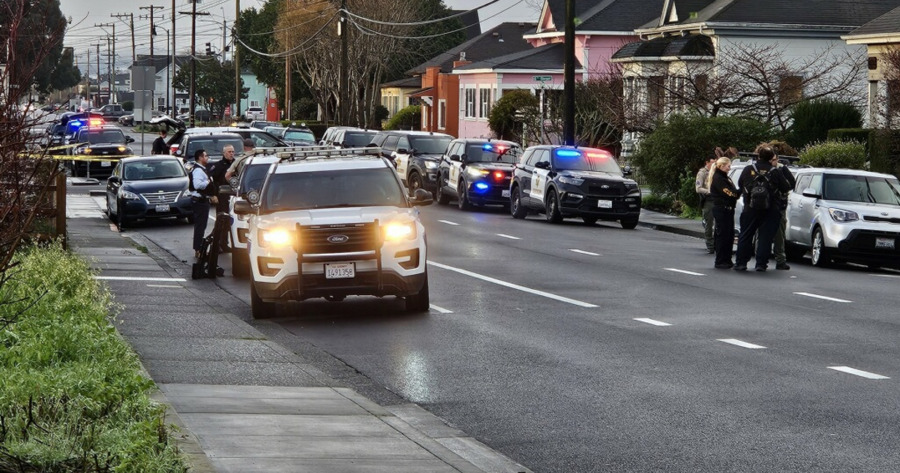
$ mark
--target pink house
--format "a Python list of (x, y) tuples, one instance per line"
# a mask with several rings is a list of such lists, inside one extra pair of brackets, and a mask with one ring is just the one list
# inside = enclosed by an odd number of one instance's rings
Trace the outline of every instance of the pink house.
[[(459, 77), (459, 137), (483, 138), (492, 136), (488, 123), (488, 115), (491, 107), (507, 89), (527, 89), (540, 96), (558, 93), (563, 89), (565, 0), (545, 0), (535, 32), (524, 35), (524, 39), (532, 45), (534, 49), (476, 62), (454, 68), (453, 73)], [(576, 2), (576, 36), (575, 53), (580, 67), (576, 67), (576, 79), (582, 80), (608, 73), (611, 65), (609, 58), (624, 45), (640, 39), (634, 31), (658, 18), (664, 0), (583, 0)]]

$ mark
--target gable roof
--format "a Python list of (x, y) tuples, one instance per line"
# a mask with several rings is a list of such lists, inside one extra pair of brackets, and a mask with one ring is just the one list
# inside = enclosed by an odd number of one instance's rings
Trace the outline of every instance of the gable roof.
[(534, 33), (535, 23), (508, 22), (499, 25), (478, 36), (455, 47), (407, 71), (407, 75), (423, 75), (428, 67), (440, 67), (442, 72), (447, 73), (451, 72), (454, 61), (460, 60), (461, 53), (465, 53), (465, 60), (476, 62), (533, 48), (527, 41), (523, 39), (523, 34)]
[[(630, 32), (650, 22), (659, 17), (659, 13), (665, 0), (575, 0), (576, 20), (576, 31), (591, 31)], [(567, 0), (547, 0), (545, 6), (551, 16), (552, 22), (556, 29), (547, 31), (556, 31), (563, 32), (566, 12), (565, 4)]]
[[(166, 69), (171, 61), (171, 57), (164, 55), (156, 55), (152, 56), (146, 55), (138, 55), (136, 59), (130, 67), (139, 66), (150, 66), (154, 67), (154, 72), (157, 73), (164, 69)], [(181, 56), (175, 56), (175, 64), (180, 67), (182, 65), (190, 62), (190, 56), (186, 55)]]
[(714, 57), (715, 53), (711, 38), (705, 35), (689, 35), (684, 37), (678, 36), (662, 36), (646, 41), (630, 43), (619, 49), (612, 57), (612, 61), (627, 59), (629, 60), (656, 59), (670, 57), (684, 58), (691, 57)]
[(543, 46), (474, 63), (456, 68), (455, 71), (496, 70), (525, 70), (560, 71), (564, 68), (565, 54), (565, 43), (552, 43)]
[(450, 10), (451, 15), (463, 14), (458, 17), (465, 29), (464, 29), (466, 40), (470, 40), (481, 34), (481, 27), (477, 10), (470, 10), (466, 11), (462, 10)]
[(859, 36), (891, 35), (900, 33), (900, 6), (874, 19), (851, 32), (848, 36), (854, 37)]

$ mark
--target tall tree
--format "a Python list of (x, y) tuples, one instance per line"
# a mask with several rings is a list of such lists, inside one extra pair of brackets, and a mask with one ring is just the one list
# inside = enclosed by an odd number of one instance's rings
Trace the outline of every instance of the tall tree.
[(59, 61), (51, 74), (49, 86), (51, 90), (63, 90), (76, 85), (82, 80), (81, 70), (74, 65), (74, 52), (73, 48), (64, 48)]
[[(205, 106), (216, 116), (223, 116), (225, 107), (231, 104), (234, 98), (235, 82), (233, 63), (229, 62), (221, 63), (213, 57), (200, 59), (197, 63), (195, 91), (197, 97), (197, 101)], [(190, 90), (190, 68), (183, 67), (176, 74), (174, 78), (174, 86), (180, 90)], [(247, 98), (247, 91), (243, 86), (243, 80), (241, 80), (241, 98)]]
[(62, 14), (59, 0), (3, 0), (0, 10), (0, 42), (5, 48), (8, 44), (10, 69), (9, 84), (19, 88), (26, 89), (33, 85), (38, 92), (46, 94), (52, 90), (51, 80), (52, 74), (58, 65), (63, 51), (62, 39), (68, 22)]

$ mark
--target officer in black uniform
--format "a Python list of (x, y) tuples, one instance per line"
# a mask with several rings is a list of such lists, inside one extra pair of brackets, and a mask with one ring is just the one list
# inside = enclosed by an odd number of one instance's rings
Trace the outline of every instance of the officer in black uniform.
[[(773, 240), (780, 223), (781, 211), (775, 197), (778, 193), (787, 193), (790, 189), (790, 185), (781, 173), (769, 172), (777, 166), (778, 160), (774, 151), (768, 144), (757, 149), (758, 156), (753, 166), (745, 167), (738, 180), (738, 187), (743, 190), (744, 208), (740, 218), (741, 227), (734, 270), (739, 271), (746, 271), (753, 249), (754, 235), (756, 239), (756, 271), (766, 271), (771, 253)], [(772, 198), (770, 204), (767, 209), (753, 209), (750, 205), (750, 189), (758, 174), (767, 177)]]

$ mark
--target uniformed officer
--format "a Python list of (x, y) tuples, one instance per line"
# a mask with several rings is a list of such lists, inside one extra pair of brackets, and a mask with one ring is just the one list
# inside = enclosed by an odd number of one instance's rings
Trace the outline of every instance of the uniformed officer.
[(214, 193), (215, 188), (208, 174), (207, 167), (209, 157), (204, 149), (199, 149), (195, 152), (194, 159), (195, 163), (190, 175), (189, 186), (189, 195), (191, 196), (194, 221), (193, 246), (195, 253), (195, 258), (199, 259), (205, 233), (207, 227), (210, 207), (211, 203), (216, 204), (217, 200)]

